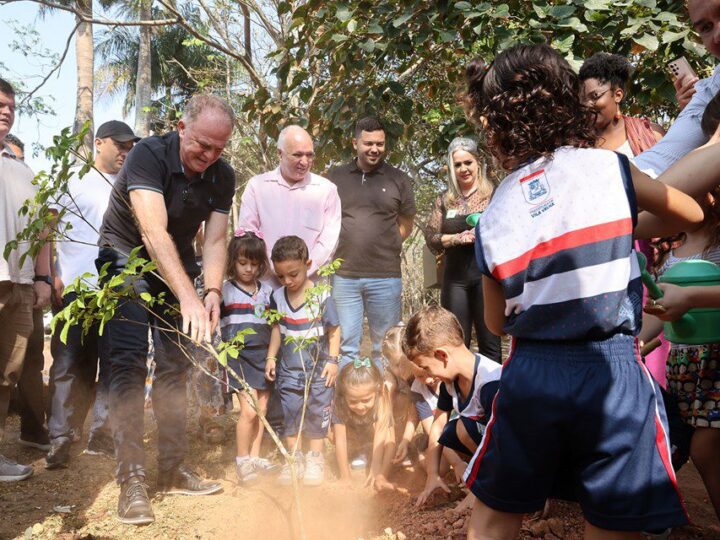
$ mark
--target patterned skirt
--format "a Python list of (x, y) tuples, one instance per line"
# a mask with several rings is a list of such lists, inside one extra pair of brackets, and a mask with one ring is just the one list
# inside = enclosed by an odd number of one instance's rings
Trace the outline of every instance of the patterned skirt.
[(672, 345), (667, 362), (667, 390), (676, 398), (682, 418), (692, 426), (720, 428), (720, 342), (706, 345)]

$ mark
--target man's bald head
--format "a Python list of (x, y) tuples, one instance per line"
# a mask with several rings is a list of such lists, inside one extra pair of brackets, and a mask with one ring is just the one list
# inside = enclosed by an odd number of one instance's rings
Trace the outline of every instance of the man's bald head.
[(312, 139), (306, 130), (299, 126), (295, 125), (291, 125), (286, 127), (280, 132), (277, 143), (281, 174), (287, 182), (293, 184), (302, 181), (309, 173), (313, 163), (314, 157), (314, 148)]

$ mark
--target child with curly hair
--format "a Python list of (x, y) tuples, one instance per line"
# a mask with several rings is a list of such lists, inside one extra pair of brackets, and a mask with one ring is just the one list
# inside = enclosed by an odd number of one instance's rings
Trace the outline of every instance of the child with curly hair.
[(656, 181), (643, 174), (622, 155), (595, 147), (594, 112), (581, 101), (581, 82), (566, 60), (547, 45), (517, 45), (500, 53), (489, 67), (474, 63), (468, 70), (467, 113), (484, 128), (490, 152), (508, 172), (476, 227), (476, 255), (483, 278), (486, 323), (491, 332), (513, 336), (510, 356), (505, 362), (487, 430), (465, 473), (466, 484), (477, 497), (469, 525), (469, 538), (514, 538), (519, 534), (523, 514), (541, 510), (561, 479), (579, 501), (586, 520), (585, 538), (636, 538), (641, 530), (671, 527), (688, 523), (670, 461), (667, 427), (661, 396), (637, 352), (635, 336), (639, 332), (642, 294), (639, 267), (633, 248), (633, 237), (650, 238), (697, 228), (703, 221), (703, 211), (691, 197), (667, 184), (675, 184), (698, 195), (720, 180), (720, 151), (705, 148), (685, 157)]

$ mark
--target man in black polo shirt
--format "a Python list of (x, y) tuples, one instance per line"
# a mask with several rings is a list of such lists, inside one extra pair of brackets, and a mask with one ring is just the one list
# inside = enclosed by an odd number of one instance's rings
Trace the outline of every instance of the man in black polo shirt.
[(344, 260), (333, 280), (333, 294), (340, 320), (342, 337), (341, 356), (341, 367), (359, 355), (363, 317), (367, 314), (372, 343), (372, 357), (380, 368), (382, 342), (385, 332), (399, 321), (401, 316), (401, 294), (402, 290), (400, 256), (402, 244), (411, 232), (416, 210), (411, 180), (406, 174), (385, 162), (385, 131), (383, 125), (375, 118), (368, 117), (357, 121), (353, 143), (357, 158), (348, 164), (334, 168), (326, 176), (336, 184), (342, 207), (342, 221), (338, 247), (335, 256)]
[[(232, 132), (234, 121), (233, 111), (225, 101), (213, 96), (194, 96), (188, 103), (175, 132), (143, 139), (130, 152), (118, 176), (100, 232), (98, 268), (109, 262), (111, 275), (122, 270), (132, 249), (142, 244), (141, 256), (150, 257), (157, 263), (161, 279), (151, 274), (133, 282), (138, 298), (126, 301), (117, 308), (115, 316), (106, 326), (101, 349), (111, 368), (110, 393), (110, 410), (121, 491), (118, 507), (118, 519), (124, 523), (145, 524), (155, 520), (146, 490), (143, 438), (144, 390), (149, 327), (153, 334), (156, 368), (152, 397), (154, 413), (158, 424), (158, 491), (170, 494), (206, 495), (222, 489), (218, 483), (204, 481), (182, 464), (187, 450), (186, 426), (185, 377), (189, 362), (184, 353), (188, 338), (180, 338), (179, 328), (194, 341), (210, 338), (219, 318), (221, 288), (226, 256), (226, 230), (235, 187), (234, 172), (228, 164), (219, 159)], [(199, 227), (204, 222), (203, 268), (206, 288), (204, 299), (199, 298), (192, 279), (199, 274), (192, 243)], [(148, 306), (139, 298), (143, 291), (155, 296), (165, 292), (165, 305), (180, 303), (180, 316), (170, 308), (157, 305)]]

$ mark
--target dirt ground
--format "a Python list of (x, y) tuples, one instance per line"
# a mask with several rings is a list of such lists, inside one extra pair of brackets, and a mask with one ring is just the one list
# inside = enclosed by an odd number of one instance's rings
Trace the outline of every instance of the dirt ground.
[[(257, 538), (290, 539), (297, 527), (292, 508), (291, 489), (277, 487), (270, 480), (248, 489), (237, 485), (233, 465), (234, 451), (231, 439), (221, 446), (209, 446), (196, 437), (191, 440), (190, 464), (206, 476), (221, 481), (223, 493), (208, 497), (177, 497), (155, 498), (153, 504), (157, 521), (150, 526), (139, 528), (116, 523), (115, 512), (119, 490), (113, 480), (113, 462), (105, 458), (80, 454), (82, 445), (75, 445), (69, 469), (45, 471), (42, 452), (17, 445), (18, 419), (13, 416), (9, 422), (9, 435), (0, 447), (0, 452), (23, 463), (32, 463), (36, 472), (27, 482), (0, 484), (0, 539), (22, 538), (63, 539), (117, 539), (121, 538), (160, 539), (222, 538), (251, 539)], [(362, 478), (357, 476), (353, 488), (330, 481), (320, 488), (302, 488), (305, 536), (312, 540), (432, 538), (464, 539), (468, 512), (457, 514), (452, 510), (464, 494), (457, 488), (450, 496), (437, 494), (426, 508), (415, 510), (412, 497), (421, 490), (424, 480), (422, 473), (409, 469), (397, 470), (393, 479), (403, 490), (374, 496), (361, 488)], [(680, 472), (679, 481), (694, 525), (672, 532), (671, 540), (720, 539), (720, 527), (709, 504), (701, 481), (691, 464)], [(526, 518), (521, 538), (570, 539), (581, 538), (582, 521), (576, 505), (558, 502), (554, 504), (549, 520)], [(155, 466), (154, 461), (155, 433), (150, 429), (147, 444), (151, 489), (154, 484)]]
[[(207, 477), (219, 480), (223, 486), (222, 493), (207, 497), (169, 497), (152, 499), (157, 522), (141, 528), (120, 524), (115, 519), (119, 489), (113, 479), (114, 462), (106, 458), (81, 454), (82, 444), (73, 445), (71, 464), (67, 469), (48, 471), (44, 469), (44, 453), (18, 445), (19, 419), (14, 416), (9, 419), (6, 439), (0, 445), (0, 453), (34, 467), (34, 476), (20, 483), (0, 483), (0, 539), (166, 539), (291, 539), (298, 530), (291, 489), (276, 486), (269, 480), (250, 488), (238, 486), (234, 468), (234, 444), (232, 436), (222, 445), (214, 446), (204, 443), (192, 427), (188, 463)], [(330, 480), (320, 488), (302, 488), (303, 522), (307, 540), (392, 540), (438, 538), (465, 539), (469, 510), (458, 514), (453, 509), (465, 495), (456, 487), (450, 495), (438, 494), (422, 510), (414, 508), (414, 498), (422, 489), (425, 475), (410, 468), (396, 470), (391, 479), (400, 487), (399, 491), (374, 495), (362, 488), (362, 474), (358, 473), (352, 488)], [(671, 540), (720, 540), (720, 526), (708, 501), (704, 486), (691, 463), (680, 471), (679, 482), (693, 525), (673, 531)], [(578, 507), (569, 503), (555, 502), (548, 519), (525, 518), (521, 539), (572, 540), (582, 538), (582, 520)], [(154, 488), (156, 436), (154, 424), (146, 420), (146, 442), (150, 489)], [(231, 413), (224, 419), (228, 433), (232, 433), (236, 417)], [(333, 460), (329, 451), (328, 462)]]

